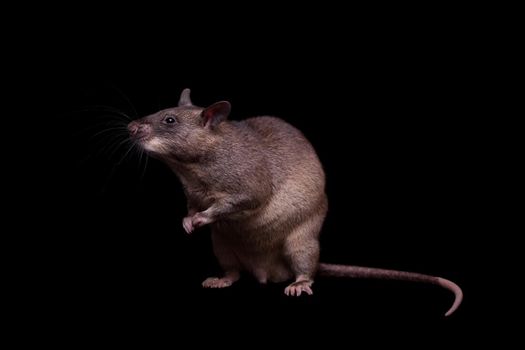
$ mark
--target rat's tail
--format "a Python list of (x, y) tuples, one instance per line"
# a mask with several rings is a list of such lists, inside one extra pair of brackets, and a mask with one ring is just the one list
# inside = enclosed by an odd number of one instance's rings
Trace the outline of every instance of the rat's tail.
[(382, 279), (411, 281), (428, 283), (438, 285), (451, 291), (454, 293), (455, 297), (453, 304), (445, 314), (445, 316), (449, 316), (458, 308), (461, 303), (463, 296), (462, 290), (458, 285), (451, 281), (443, 278), (417, 273), (393, 270), (365, 267), (319, 263), (318, 275), (323, 276), (358, 278)]

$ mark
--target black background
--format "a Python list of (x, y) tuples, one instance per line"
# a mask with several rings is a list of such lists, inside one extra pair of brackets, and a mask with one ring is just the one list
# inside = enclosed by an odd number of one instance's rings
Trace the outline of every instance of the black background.
[[(173, 24), (173, 17), (152, 20), (158, 27), (110, 14), (72, 23), (49, 35), (31, 86), (47, 119), (43, 140), (34, 151), (44, 191), (35, 205), (50, 232), (35, 239), (45, 291), (50, 293), (38, 301), (73, 330), (80, 321), (107, 331), (119, 326), (153, 325), (183, 332), (186, 326), (218, 331), (218, 337), (237, 332), (287, 335), (292, 340), (313, 332), (331, 340), (347, 337), (348, 327), (411, 326), (440, 331), (444, 339), (461, 331), (472, 316), (470, 257), (476, 178), (471, 169), (478, 155), (470, 109), (477, 67), (470, 51), (469, 30), (447, 31), (444, 22), (421, 19), (410, 22), (395, 19), (356, 22), (339, 17), (323, 26), (305, 18), (294, 26), (285, 15), (260, 19), (253, 14), (227, 29), (220, 16)], [(211, 250), (208, 228), (187, 236), (180, 225), (186, 213), (183, 193), (176, 177), (160, 162), (150, 159), (146, 168), (135, 152), (126, 155), (127, 148), (111, 148), (119, 131), (96, 134), (122, 118), (106, 110), (114, 108), (134, 119), (174, 105), (184, 87), (191, 87), (193, 104), (205, 106), (222, 99), (232, 102), (231, 120), (258, 115), (277, 115), (300, 129), (314, 145), (325, 168), (330, 209), (323, 229), (321, 261), (388, 268), (420, 272), (449, 278), (464, 288), (465, 302), (449, 320), (442, 316), (451, 304), (453, 295), (436, 287), (399, 282), (317, 279), (313, 297), (286, 298), (283, 294), (284, 285), (259, 286), (248, 276), (226, 290), (202, 290), (201, 281), (219, 271)], [(61, 34), (73, 26), (73, 40)], [(199, 25), (207, 21), (212, 24), (205, 30)]]

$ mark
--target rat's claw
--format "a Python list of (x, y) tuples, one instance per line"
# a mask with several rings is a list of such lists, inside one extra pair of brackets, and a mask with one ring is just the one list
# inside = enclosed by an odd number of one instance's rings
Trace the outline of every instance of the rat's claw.
[(286, 287), (284, 291), (285, 295), (289, 296), (289, 287)]
[(295, 289), (294, 287), (290, 285), (291, 286), (287, 286), (284, 291), (287, 296), (295, 296)]
[(194, 228), (192, 222), (192, 217), (185, 217), (183, 220), (183, 227), (187, 234), (191, 234), (193, 232)]

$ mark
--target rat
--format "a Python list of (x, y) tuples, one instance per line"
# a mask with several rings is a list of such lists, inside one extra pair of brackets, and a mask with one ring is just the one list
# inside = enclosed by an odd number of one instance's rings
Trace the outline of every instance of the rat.
[(463, 294), (461, 288), (452, 281), (439, 277), (416, 273), (375, 268), (320, 263), (319, 235), (328, 210), (324, 170), (312, 145), (299, 130), (279, 118), (268, 116), (254, 117), (239, 121), (227, 120), (231, 110), (230, 102), (221, 101), (204, 108), (193, 105), (189, 89), (183, 89), (177, 107), (165, 109), (129, 123), (128, 130), (132, 141), (150, 156), (164, 162), (177, 176), (182, 184), (187, 201), (187, 214), (181, 223), (188, 235), (201, 226), (210, 225), (213, 251), (224, 273), (221, 277), (209, 277), (201, 283), (206, 288), (227, 288), (240, 279), (240, 271), (248, 271), (261, 283), (291, 281), (283, 292), (289, 296), (311, 295), (314, 276), (319, 275), (358, 278), (374, 278), (415, 281), (438, 285), (453, 292), (456, 299), (445, 315), (449, 316), (460, 306)]

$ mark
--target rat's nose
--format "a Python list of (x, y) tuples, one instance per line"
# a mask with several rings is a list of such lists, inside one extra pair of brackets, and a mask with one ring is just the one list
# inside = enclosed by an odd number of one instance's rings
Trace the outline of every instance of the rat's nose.
[(149, 126), (140, 123), (135, 121), (133, 121), (128, 124), (128, 130), (131, 136), (139, 138), (144, 136), (148, 132), (149, 128)]
[(136, 134), (138, 131), (139, 127), (137, 122), (130, 122), (128, 125), (128, 130), (132, 136)]

